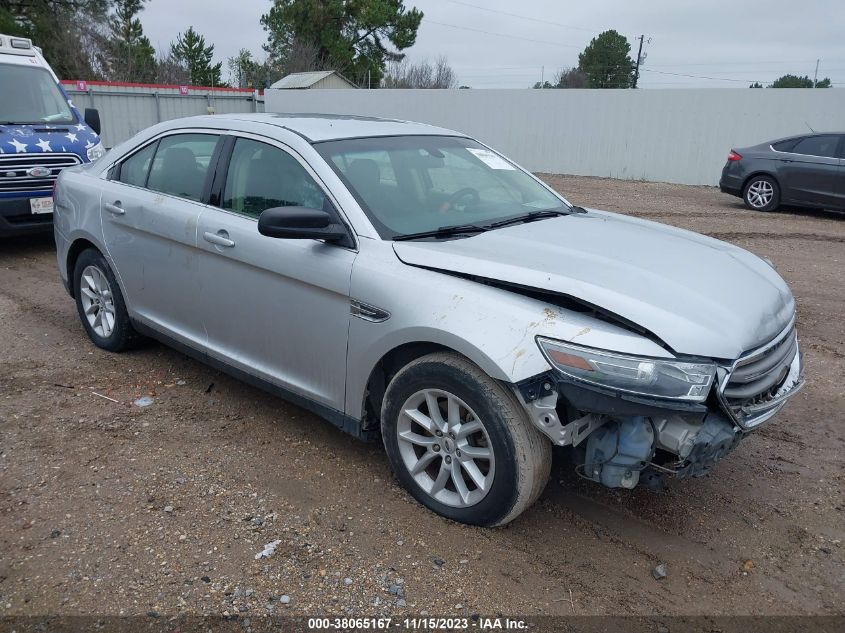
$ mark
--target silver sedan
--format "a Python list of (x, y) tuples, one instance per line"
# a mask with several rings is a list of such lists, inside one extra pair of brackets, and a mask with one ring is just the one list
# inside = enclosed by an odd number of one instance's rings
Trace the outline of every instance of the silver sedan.
[(549, 476), (552, 445), (568, 447), (580, 475), (608, 487), (661, 486), (665, 478), (703, 475), (746, 434), (773, 416), (804, 383), (791, 293), (772, 265), (739, 248), (684, 230), (575, 206), (496, 151), (458, 132), (408, 122), (324, 115), (243, 115), (184, 118), (144, 130), (96, 163), (63, 171), (55, 192), (55, 228), (59, 270), (90, 339), (103, 349), (122, 352), (147, 335), (303, 406), (359, 438), (381, 438), (396, 477), (422, 504), (451, 519), (484, 526), (505, 525), (539, 497)]

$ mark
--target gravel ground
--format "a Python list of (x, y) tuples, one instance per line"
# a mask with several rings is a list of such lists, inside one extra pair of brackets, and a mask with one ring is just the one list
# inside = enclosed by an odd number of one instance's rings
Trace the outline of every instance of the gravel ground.
[[(672, 482), (665, 492), (614, 492), (577, 479), (559, 454), (546, 492), (535, 506), (506, 529), (486, 530), (451, 523), (419, 507), (393, 480), (380, 445), (359, 443), (312, 415), (155, 344), (122, 356), (101, 351), (90, 344), (60, 283), (50, 238), (6, 241), (0, 249), (0, 615), (70, 614), (359, 615), (582, 614), (843, 614), (845, 590), (842, 450), (845, 359), (845, 217), (821, 212), (754, 213), (712, 188), (555, 176), (545, 177), (577, 204), (621, 212), (704, 232), (771, 258), (796, 293), (809, 384), (776, 419), (751, 436), (706, 479)], [(255, 560), (265, 544), (280, 541), (271, 558)], [(142, 408), (131, 404), (140, 396), (151, 396), (154, 404)], [(651, 571), (662, 562), (667, 577), (656, 581)]]

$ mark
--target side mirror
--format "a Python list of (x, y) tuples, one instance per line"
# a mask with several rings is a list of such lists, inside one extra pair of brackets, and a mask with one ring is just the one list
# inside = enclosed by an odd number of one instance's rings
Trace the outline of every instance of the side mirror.
[(328, 212), (305, 207), (290, 206), (266, 209), (258, 218), (258, 229), (259, 233), (268, 237), (290, 239), (313, 239), (331, 241), (342, 241), (347, 237), (345, 229), (341, 226), (332, 222), (332, 217)]
[(93, 108), (86, 108), (84, 112), (84, 121), (93, 131), (99, 135), (101, 134), (101, 125), (99, 113), (97, 109)]

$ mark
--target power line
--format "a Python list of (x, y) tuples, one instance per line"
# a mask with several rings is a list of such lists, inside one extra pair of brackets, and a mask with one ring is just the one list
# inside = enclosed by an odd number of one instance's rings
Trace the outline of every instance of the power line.
[[(742, 61), (706, 62), (688, 62), (665, 64), (652, 64), (655, 66), (665, 67), (688, 66), (717, 66), (728, 65), (732, 66), (743, 65), (748, 65), (750, 66), (766, 64), (815, 64), (815, 60), (783, 60), (779, 61), (771, 60), (763, 60), (761, 61)], [(831, 61), (837, 63), (844, 60), (826, 60)]]
[(563, 28), (595, 33), (597, 29), (592, 29), (554, 22), (547, 20), (509, 12), (490, 8), (458, 0), (445, 0), (453, 4), (465, 6), (492, 13), (499, 14), (548, 25), (557, 26)]
[(440, 22), (423, 17), (423, 21), (428, 23), (451, 28), (469, 31), (489, 35), (502, 37), (524, 41), (568, 48), (581, 48), (581, 46), (572, 44), (561, 44), (561, 43), (522, 37), (514, 35), (503, 33), (489, 31), (451, 24)]
[(747, 80), (743, 79), (736, 79), (720, 77), (714, 77), (670, 72), (654, 70), (649, 68), (641, 68), (642, 71), (666, 75), (713, 80), (747, 83), (752, 83), (760, 79)]

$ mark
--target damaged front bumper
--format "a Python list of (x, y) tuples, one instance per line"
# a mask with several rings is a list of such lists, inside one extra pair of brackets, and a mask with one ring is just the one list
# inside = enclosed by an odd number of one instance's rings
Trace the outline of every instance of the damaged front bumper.
[[(683, 402), (640, 396), (573, 381), (553, 370), (516, 386), (516, 391), (532, 422), (556, 445), (575, 447), (580, 475), (610, 487), (634, 488), (639, 482), (658, 486), (666, 475), (681, 478), (706, 475), (715, 464), (734, 448), (745, 434), (773, 417), (804, 385), (803, 360), (792, 324), (771, 343), (727, 366), (720, 367), (710, 397), (703, 403)], [(778, 373), (765, 392), (742, 403), (733, 397), (761, 378), (751, 370), (775, 366)]]

